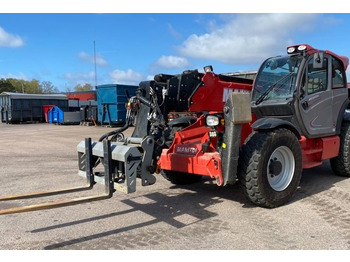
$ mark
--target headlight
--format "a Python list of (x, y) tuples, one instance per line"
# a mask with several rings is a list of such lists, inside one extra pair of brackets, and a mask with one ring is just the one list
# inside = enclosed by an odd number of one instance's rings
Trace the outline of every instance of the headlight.
[(206, 118), (206, 125), (212, 127), (218, 126), (220, 122), (220, 120), (218, 116), (214, 115), (208, 115)]

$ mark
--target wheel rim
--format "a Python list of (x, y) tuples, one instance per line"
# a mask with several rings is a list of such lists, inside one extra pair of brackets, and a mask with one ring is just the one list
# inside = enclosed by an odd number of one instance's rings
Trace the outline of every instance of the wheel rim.
[(282, 191), (288, 187), (293, 177), (295, 169), (295, 161), (294, 156), (292, 152), (289, 148), (285, 146), (281, 146), (274, 150), (269, 159), (267, 170), (267, 175), (268, 181), (271, 187), (276, 191)]

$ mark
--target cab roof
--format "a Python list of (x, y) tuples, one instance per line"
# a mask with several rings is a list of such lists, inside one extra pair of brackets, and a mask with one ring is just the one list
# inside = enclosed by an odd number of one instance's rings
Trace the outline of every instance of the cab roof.
[[(321, 50), (316, 49), (311, 46), (307, 44), (301, 44), (297, 45), (287, 46), (287, 53), (290, 54), (307, 52), (310, 56), (311, 55), (318, 52), (322, 52), (323, 51)], [(337, 54), (331, 51), (327, 50), (325, 50), (324, 52), (336, 58), (341, 61), (342, 61), (344, 68), (344, 70), (346, 70), (349, 64), (349, 58), (346, 56), (337, 55)]]

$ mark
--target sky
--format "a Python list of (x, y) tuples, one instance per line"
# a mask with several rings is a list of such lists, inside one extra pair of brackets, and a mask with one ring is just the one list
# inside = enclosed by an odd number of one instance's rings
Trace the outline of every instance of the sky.
[[(56, 9), (55, 0), (52, 7), (18, 8), (17, 0), (10, 6), (0, 13), (0, 78), (13, 78), (29, 80), (49, 81), (61, 91), (73, 90), (75, 85), (88, 83), (93, 86), (104, 84), (128, 84), (137, 85), (141, 81), (153, 79), (154, 75), (160, 73), (177, 74), (189, 69), (197, 69), (201, 71), (204, 66), (212, 65), (215, 73), (226, 73), (258, 70), (261, 63), (268, 57), (286, 54), (287, 45), (306, 43), (321, 50), (327, 49), (341, 55), (350, 56), (350, 13), (297, 12), (290, 13), (284, 10), (269, 12), (263, 8), (261, 12), (247, 13), (239, 9), (223, 8), (208, 13), (211, 9), (191, 7), (185, 12), (180, 9), (159, 9), (140, 3), (133, 7), (134, 1), (122, 8), (105, 6), (101, 10), (92, 5), (87, 8), (71, 7), (67, 9)], [(105, 4), (103, 0), (94, 3)], [(157, 1), (151, 0), (155, 6)]]

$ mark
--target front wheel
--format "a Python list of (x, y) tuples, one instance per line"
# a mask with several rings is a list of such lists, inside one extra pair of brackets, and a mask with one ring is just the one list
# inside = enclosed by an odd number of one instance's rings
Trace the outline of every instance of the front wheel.
[(239, 172), (239, 180), (244, 193), (249, 200), (255, 204), (264, 207), (275, 207), (280, 206), (289, 201), (296, 191), (299, 184), (302, 172), (302, 155), (300, 145), (295, 134), (287, 129), (278, 129), (273, 131), (263, 132), (257, 132), (252, 134), (242, 148), (240, 157)]
[(338, 156), (330, 160), (331, 167), (333, 171), (336, 175), (341, 176), (350, 177), (350, 122), (344, 122), (342, 125), (340, 137), (340, 148)]

